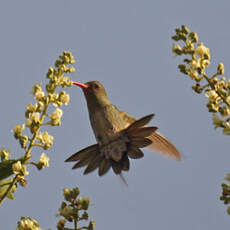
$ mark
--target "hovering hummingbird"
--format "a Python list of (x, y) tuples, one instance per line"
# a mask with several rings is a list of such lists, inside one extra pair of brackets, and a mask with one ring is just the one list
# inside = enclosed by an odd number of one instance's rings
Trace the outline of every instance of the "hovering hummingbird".
[(114, 173), (122, 176), (122, 171), (128, 171), (130, 167), (130, 163), (129, 159), (135, 159), (142, 158), (144, 155), (140, 148), (147, 147), (166, 156), (180, 161), (182, 157), (180, 153), (173, 144), (157, 131), (156, 133), (157, 127), (153, 126), (146, 126), (149, 121), (153, 118), (154, 114), (143, 117), (137, 120), (131, 116), (124, 112), (119, 110), (116, 106), (111, 103), (108, 98), (104, 87), (99, 81), (91, 81), (84, 84), (76, 82), (73, 83), (82, 88), (87, 102), (90, 121), (97, 141), (97, 144), (92, 145), (81, 150), (69, 157), (66, 162), (78, 161), (73, 167), (74, 169), (87, 166), (83, 174), (87, 174), (99, 168), (98, 172), (99, 176), (103, 175), (112, 167)]

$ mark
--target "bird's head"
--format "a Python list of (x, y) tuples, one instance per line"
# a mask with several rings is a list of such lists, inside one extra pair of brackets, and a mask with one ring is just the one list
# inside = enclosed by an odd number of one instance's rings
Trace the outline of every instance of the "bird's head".
[(108, 97), (107, 96), (106, 91), (103, 85), (98, 81), (90, 81), (84, 84), (76, 82), (72, 83), (82, 88), (83, 91), (86, 99), (87, 101), (88, 107), (95, 106), (103, 106), (109, 103)]

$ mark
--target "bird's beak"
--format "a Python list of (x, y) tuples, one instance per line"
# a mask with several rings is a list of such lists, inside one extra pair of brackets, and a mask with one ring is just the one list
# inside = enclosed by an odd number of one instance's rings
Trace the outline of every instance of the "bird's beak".
[(74, 82), (73, 84), (78, 86), (82, 88), (83, 89), (87, 89), (89, 86), (87, 84), (77, 83), (79, 82)]

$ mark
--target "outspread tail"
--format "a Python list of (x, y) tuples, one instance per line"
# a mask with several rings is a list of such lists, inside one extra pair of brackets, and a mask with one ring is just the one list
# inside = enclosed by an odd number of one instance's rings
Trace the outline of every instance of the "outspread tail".
[(89, 146), (79, 151), (72, 155), (67, 159), (66, 158), (65, 162), (70, 162), (80, 160), (83, 158), (90, 156), (93, 154), (97, 154), (95, 153), (99, 152), (99, 148), (98, 144), (94, 144), (94, 145)]
[(107, 173), (111, 167), (111, 165), (110, 160), (109, 160), (105, 158), (104, 158), (101, 163), (99, 167), (98, 174), (100, 176), (101, 176)]
[(98, 168), (102, 162), (104, 158), (104, 156), (101, 156), (99, 153), (95, 158), (91, 159), (91, 160), (88, 165), (84, 172), (84, 174), (88, 174), (88, 173), (92, 172)]
[(98, 175), (102, 176), (108, 172), (111, 167), (115, 174), (120, 175), (123, 181), (127, 184), (122, 174), (122, 171), (129, 171), (130, 165), (130, 159), (138, 159), (143, 157), (144, 155), (140, 148), (147, 147), (150, 149), (162, 154), (163, 155), (177, 160), (181, 160), (182, 156), (173, 144), (162, 135), (156, 131), (158, 127), (147, 127), (146, 124), (153, 118), (153, 114), (144, 117), (131, 123), (128, 127), (121, 131), (120, 130), (120, 134), (126, 137), (125, 141), (127, 149), (126, 151), (122, 152), (122, 158), (118, 161), (114, 160), (110, 154), (105, 155), (100, 151), (100, 147), (98, 143), (85, 148), (74, 154), (67, 159), (66, 162), (78, 162), (73, 166), (73, 170), (74, 169), (86, 166), (84, 173), (85, 174), (92, 172), (98, 168)]
[(140, 149), (133, 145), (130, 145), (128, 153), (128, 156), (132, 159), (138, 159), (143, 157), (144, 155), (142, 151)]
[(152, 119), (153, 115), (152, 114), (137, 120), (125, 129), (121, 131), (121, 135), (125, 135), (127, 138), (126, 146), (127, 144), (127, 151), (124, 152), (120, 161), (116, 161), (112, 159), (112, 157), (108, 159), (108, 156), (101, 154), (100, 147), (98, 144), (94, 144), (79, 151), (68, 158), (65, 162), (76, 162), (73, 167), (74, 170), (81, 167), (86, 166), (84, 173), (85, 174), (92, 172), (98, 168), (98, 175), (101, 176), (105, 174), (112, 168), (115, 174), (121, 175), (122, 171), (128, 171), (130, 167), (130, 163), (129, 159), (136, 159), (141, 158), (144, 156), (143, 152), (139, 149), (150, 145), (152, 142), (150, 139), (146, 138), (158, 128), (156, 127), (143, 127)]

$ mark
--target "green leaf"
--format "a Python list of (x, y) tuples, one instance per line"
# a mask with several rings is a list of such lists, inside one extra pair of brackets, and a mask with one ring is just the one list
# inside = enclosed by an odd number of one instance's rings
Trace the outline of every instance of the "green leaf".
[(8, 198), (12, 200), (16, 199), (15, 198), (13, 194), (11, 193), (7, 195), (7, 199)]
[[(5, 193), (11, 184), (13, 180), (13, 178), (11, 178), (7, 180), (0, 180), (0, 197), (2, 197)], [(7, 197), (10, 199), (14, 199), (14, 196), (11, 194), (14, 193), (16, 191), (17, 187), (17, 185), (14, 185), (11, 190)]]
[(0, 162), (0, 180), (6, 179), (8, 177), (12, 175), (13, 175), (12, 165), (18, 161), (22, 161), (20, 162), (23, 163), (27, 160), (26, 159), (25, 157), (21, 157), (21, 158), (13, 160), (7, 160)]

